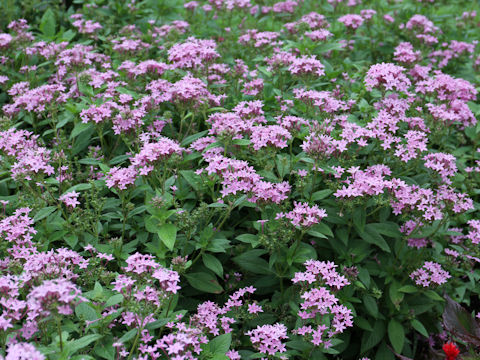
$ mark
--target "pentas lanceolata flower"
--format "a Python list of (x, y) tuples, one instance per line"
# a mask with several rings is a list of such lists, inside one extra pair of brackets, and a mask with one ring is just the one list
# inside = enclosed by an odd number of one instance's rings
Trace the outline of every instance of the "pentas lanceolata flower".
[(294, 330), (294, 333), (304, 336), (316, 346), (320, 346), (324, 348), (328, 348), (332, 345), (331, 341), (334, 336), (343, 332), (349, 327), (353, 326), (353, 321), (352, 311), (343, 305), (339, 305), (339, 299), (332, 292), (336, 292), (350, 283), (344, 276), (339, 274), (336, 270), (337, 265), (331, 262), (325, 262), (310, 260), (305, 262), (306, 272), (296, 273), (292, 281), (302, 286), (301, 298), (303, 299), (298, 315), (303, 321), (304, 325)]
[(196, 39), (190, 36), (186, 42), (172, 46), (168, 51), (168, 58), (174, 67), (185, 69), (195, 69), (202, 68), (208, 65), (208, 63), (212, 62), (220, 56), (216, 50), (216, 43), (212, 40), (208, 40)]
[[(414, 358), (427, 346), (418, 333), (434, 333), (442, 310), (433, 292), (451, 295), (460, 302), (474, 304), (478, 279), (480, 228), (477, 211), (480, 156), (476, 150), (477, 98), (476, 79), (480, 65), (475, 21), (478, 10), (475, 3), (467, 10), (428, 1), (404, 0), (404, 4), (383, 7), (357, 0), (330, 0), (316, 13), (308, 1), (286, 0), (261, 5), (252, 0), (201, 0), (174, 4), (158, 13), (135, 2), (103, 7), (90, 1), (66, 16), (61, 8), (33, 9), (4, 27), (0, 36), (0, 105), (4, 111), (0, 132), (1, 171), (0, 182), (0, 310), (0, 357), (46, 359), (61, 353), (68, 357), (95, 357), (113, 349), (115, 359), (185, 359), (253, 356), (267, 358), (315, 358), (319, 352), (349, 352), (347, 357), (378, 356), (387, 351)], [(442, 341), (447, 358), (459, 356), (444, 334)], [(343, 259), (344, 277), (328, 259)], [(20, 14), (15, 7), (7, 11), (5, 19)], [(305, 262), (306, 272), (297, 271), (306, 258), (321, 258)], [(358, 327), (352, 327), (354, 314), (360, 317)], [(419, 293), (410, 293), (412, 283), (418, 284)], [(376, 346), (366, 339), (378, 334)], [(69, 352), (89, 340), (88, 346)]]
[(5, 360), (45, 360), (46, 358), (40, 351), (35, 348), (35, 346), (29, 343), (17, 343), (9, 346), (7, 350), (7, 354), (6, 355)]
[(29, 297), (27, 300), (28, 313), (27, 320), (34, 321), (32, 320), (39, 321), (39, 318), (45, 318), (54, 314), (71, 315), (75, 306), (81, 301), (84, 300), (81, 296), (81, 292), (75, 284), (65, 279), (60, 279), (58, 280), (46, 280), (41, 285), (36, 287), (29, 293)]
[(285, 213), (277, 213), (276, 219), (280, 219), (284, 218), (289, 220), (295, 226), (302, 228), (307, 228), (319, 223), (319, 222), (328, 215), (324, 209), (320, 209), (317, 205), (310, 207), (306, 203), (294, 202), (294, 208), (292, 211)]
[(346, 27), (350, 29), (355, 30), (363, 24), (364, 20), (362, 16), (354, 14), (348, 14), (336, 19), (340, 22), (343, 23)]
[(450, 184), (451, 182), (450, 177), (455, 175), (456, 171), (457, 173), (456, 159), (453, 155), (449, 154), (439, 153), (434, 153), (425, 156), (424, 158), (425, 162), (424, 166), (438, 172), (442, 179), (445, 183)]
[[(250, 337), (250, 340), (259, 353), (267, 355), (278, 355), (286, 351), (285, 345), (282, 340), (288, 339), (287, 333), (287, 329), (285, 325), (277, 323), (273, 325), (267, 325), (259, 326), (255, 329), (249, 331), (244, 334)], [(280, 356), (280, 358), (289, 358)]]
[(80, 205), (80, 203), (78, 200), (79, 193), (75, 192), (77, 191), (71, 191), (73, 192), (69, 192), (60, 196), (59, 199), (61, 201), (68, 207), (74, 208), (78, 205)]
[(44, 147), (39, 146), (37, 142), (38, 137), (27, 131), (10, 129), (0, 133), (0, 150), (8, 156), (12, 158), (12, 162), (11, 169), (12, 177), (18, 180), (30, 180), (54, 173), (54, 168), (51, 164), (51, 151)]
[(393, 90), (406, 93), (411, 85), (411, 81), (407, 77), (404, 72), (406, 68), (390, 63), (382, 63), (371, 66), (366, 75), (365, 80), (365, 84), (368, 91), (374, 88), (379, 88), (387, 90)]
[(413, 279), (417, 285), (420, 285), (424, 287), (428, 287), (434, 284), (437, 285), (441, 285), (447, 282), (447, 280), (452, 277), (447, 271), (443, 270), (440, 264), (428, 261), (421, 267), (410, 274), (411, 279)]

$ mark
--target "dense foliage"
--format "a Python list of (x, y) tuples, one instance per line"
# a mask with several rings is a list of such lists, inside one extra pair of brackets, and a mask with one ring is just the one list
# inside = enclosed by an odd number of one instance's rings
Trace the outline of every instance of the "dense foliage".
[(178, 0), (79, 0), (69, 2), (4, 0), (0, 22), (0, 204), (0, 355), (8, 359), (133, 359), (381, 359), (474, 359), (480, 346), (480, 207), (480, 131), (477, 87), (480, 80), (478, 5), (477, 1), (289, 0), (280, 2), (245, 0), (196, 0), (184, 3)]

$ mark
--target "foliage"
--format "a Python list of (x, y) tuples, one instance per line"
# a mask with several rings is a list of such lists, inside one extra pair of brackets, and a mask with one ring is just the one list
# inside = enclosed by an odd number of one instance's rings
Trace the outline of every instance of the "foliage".
[(289, 0), (282, 2), (240, 0), (196, 1), (162, 0), (156, 1), (78, 0), (71, 2), (5, 1), (5, 15), (0, 21), (0, 157), (0, 201), (3, 207), (0, 223), (0, 357), (36, 359), (356, 359), (428, 359), (478, 356), (479, 334), (480, 223), (478, 197), (480, 193), (480, 106), (477, 101), (480, 65), (477, 2), (354, 0)]

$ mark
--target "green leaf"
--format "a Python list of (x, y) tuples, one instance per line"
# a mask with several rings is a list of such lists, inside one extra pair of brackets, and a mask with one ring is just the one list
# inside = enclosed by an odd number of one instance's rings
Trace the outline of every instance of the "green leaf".
[(405, 338), (405, 334), (403, 326), (397, 321), (393, 319), (392, 318), (389, 322), (388, 327), (388, 335), (391, 343), (394, 349), (397, 353), (401, 354), (404, 344)]
[[(315, 260), (317, 258), (317, 254), (315, 249), (311, 245), (301, 242), (297, 249), (295, 242), (288, 251), (287, 258), (287, 262), (290, 266), (293, 263), (299, 263), (303, 264), (306, 261), (311, 259)], [(293, 255), (293, 250), (295, 252)]]
[(201, 185), (201, 180), (200, 176), (196, 174), (193, 170), (181, 170), (180, 173), (182, 176), (193, 189), (197, 191), (200, 189)]
[(93, 129), (93, 124), (91, 123), (85, 123), (79, 122), (81, 123), (77, 123), (74, 128), (70, 134), (70, 139), (72, 139), (76, 137), (81, 134), (81, 133), (90, 129)]
[(119, 304), (124, 300), (124, 298), (122, 294), (116, 294), (112, 296), (106, 301), (106, 302), (104, 306), (105, 308)]
[(241, 146), (245, 146), (250, 144), (250, 140), (246, 139), (236, 139), (232, 141), (233, 144)]
[(368, 270), (364, 268), (360, 268), (358, 274), (358, 276), (361, 282), (368, 288), (370, 285), (371, 280), (369, 271)]
[(312, 230), (328, 236), (333, 237), (334, 237), (334, 235), (330, 227), (325, 223), (321, 222), (321, 223), (316, 224), (310, 228), (312, 229)]
[(258, 236), (254, 234), (245, 233), (247, 234), (242, 234), (236, 237), (236, 240), (238, 240), (242, 242), (251, 244), (254, 249), (259, 243)]
[(435, 301), (439, 301), (443, 302), (444, 300), (438, 293), (432, 290), (427, 290), (425, 293), (426, 296)]
[(333, 191), (328, 189), (323, 189), (325, 190), (316, 191), (318, 192), (313, 193), (312, 197), (312, 201), (316, 201), (321, 200), (327, 197), (331, 194), (333, 193)]
[(362, 207), (356, 207), (353, 212), (352, 215), (353, 219), (353, 223), (360, 233), (364, 232), (366, 221), (366, 212), (364, 208)]
[(124, 344), (129, 341), (133, 339), (137, 334), (138, 329), (136, 328), (133, 329), (125, 333), (118, 341)]
[(96, 310), (91, 307), (88, 302), (83, 302), (78, 305), (77, 305), (75, 309), (75, 313), (77, 317), (82, 317), (86, 320), (89, 321), (93, 321), (98, 319), (99, 318), (97, 314)]
[(390, 253), (391, 251), (387, 243), (383, 237), (379, 234), (375, 228), (371, 226), (373, 224), (367, 224), (364, 231), (359, 233), (359, 234), (362, 238), (362, 239), (371, 244), (373, 244), (377, 246), (386, 252)]
[(56, 206), (48, 206), (50, 207), (46, 207), (39, 210), (34, 217), (34, 222), (37, 222), (45, 218), (54, 212), (57, 208)]
[(320, 45), (315, 48), (315, 53), (317, 54), (326, 52), (334, 50), (342, 50), (343, 48), (341, 44), (339, 43), (326, 43)]
[(416, 319), (412, 319), (411, 322), (412, 327), (422, 335), (428, 338), (429, 336), (429, 335), (426, 329), (422, 323), (418, 320)]
[(264, 250), (259, 249), (255, 249), (245, 252), (238, 256), (233, 258), (233, 261), (237, 264), (243, 269), (251, 272), (257, 274), (270, 274), (271, 272), (267, 261), (259, 257), (267, 252)]
[(56, 24), (55, 15), (54, 13), (51, 9), (47, 9), (45, 13), (43, 15), (41, 19), (39, 27), (41, 32), (46, 36), (52, 38), (55, 36), (56, 30)]
[(227, 333), (216, 337), (209, 342), (210, 351), (215, 354), (225, 354), (229, 349), (231, 345), (232, 339), (231, 333)]
[(214, 356), (209, 359), (211, 360), (229, 360), (230, 358), (224, 354), (217, 353), (213, 355)]
[(64, 237), (65, 242), (73, 249), (77, 244), (78, 242), (78, 236), (73, 234), (69, 234)]
[(365, 295), (363, 298), (363, 302), (367, 311), (374, 317), (377, 318), (379, 313), (378, 308), (377, 302), (376, 301), (373, 297), (369, 295)]
[(208, 130), (205, 130), (194, 134), (187, 137), (181, 142), (181, 146), (184, 147), (192, 143), (196, 140), (202, 137), (208, 133)]
[(126, 155), (124, 154), (115, 157), (109, 161), (109, 165), (117, 165), (121, 163), (130, 158), (130, 155)]
[(214, 256), (210, 254), (206, 253), (202, 254), (202, 259), (204, 264), (207, 268), (211, 270), (220, 277), (223, 277), (223, 267), (221, 262)]
[(157, 233), (162, 242), (166, 245), (169, 250), (173, 250), (175, 243), (176, 239), (177, 229), (174, 224), (170, 224), (166, 223), (168, 224), (163, 224), (157, 231)]
[(356, 326), (360, 327), (362, 329), (369, 331), (373, 331), (373, 329), (368, 320), (360, 316), (356, 316), (354, 320)]
[(414, 293), (418, 292), (418, 288), (412, 285), (407, 285), (400, 287), (398, 290), (398, 292), (409, 293)]
[(384, 321), (380, 320), (376, 320), (374, 327), (372, 332), (364, 332), (362, 337), (361, 346), (361, 352), (362, 354), (366, 352), (378, 344), (383, 338), (386, 332), (385, 325)]
[(447, 332), (464, 342), (470, 344), (475, 347), (480, 348), (480, 325), (474, 316), (457, 302), (452, 299), (447, 295), (445, 295), (446, 303), (442, 317), (444, 326)]
[(371, 227), (381, 234), (392, 238), (402, 238), (403, 234), (401, 233), (397, 224), (392, 222), (386, 222), (382, 223), (376, 223), (368, 224), (369, 227)]
[(72, 354), (81, 349), (87, 346), (91, 343), (103, 337), (103, 335), (97, 334), (90, 334), (72, 342), (68, 342), (68, 349), (70, 353), (71, 354)]
[(215, 276), (204, 272), (194, 273), (186, 274), (185, 276), (190, 285), (194, 288), (203, 292), (219, 294), (223, 292), (223, 289), (218, 282)]
[(71, 187), (64, 192), (62, 193), (65, 194), (66, 194), (73, 191), (80, 191), (87, 190), (91, 188), (91, 184), (87, 183), (81, 183), (83, 184), (78, 184)]

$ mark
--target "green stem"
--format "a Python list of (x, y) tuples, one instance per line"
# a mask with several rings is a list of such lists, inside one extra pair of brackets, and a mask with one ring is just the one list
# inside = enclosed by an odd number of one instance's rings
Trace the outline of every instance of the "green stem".
[(61, 327), (61, 321), (59, 317), (57, 317), (57, 328), (59, 336), (60, 345), (60, 349), (62, 353), (63, 351), (63, 343)]
[(134, 350), (136, 349), (139, 339), (140, 335), (143, 330), (143, 320), (142, 323), (138, 331), (135, 339), (130, 350), (129, 355), (127, 359), (128, 360), (129, 360), (132, 358)]
[(315, 161), (314, 166), (312, 169), (314, 171), (314, 175), (312, 183), (312, 187), (309, 199), (309, 202), (311, 202), (315, 188), (317, 176), (318, 176), (317, 164)]
[(168, 305), (165, 317), (168, 318), (168, 316), (170, 309), (173, 299), (173, 296), (171, 296)]

